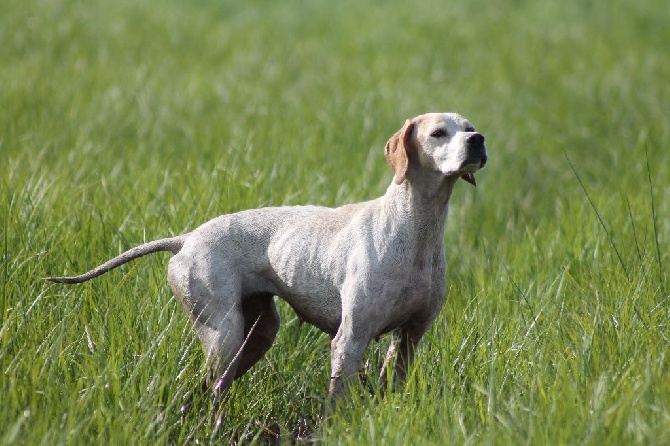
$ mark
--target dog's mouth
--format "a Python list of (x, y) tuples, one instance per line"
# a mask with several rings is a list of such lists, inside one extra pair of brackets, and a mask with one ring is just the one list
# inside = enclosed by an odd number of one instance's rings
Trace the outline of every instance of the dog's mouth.
[(461, 175), (461, 178), (476, 187), (476, 181), (473, 173), (468, 173)]
[(476, 181), (474, 175), (476, 171), (484, 167), (487, 161), (487, 156), (485, 152), (476, 158), (478, 159), (469, 159), (464, 162), (463, 165), (462, 171), (465, 171), (461, 176), (462, 179), (476, 187)]
[(467, 182), (476, 187), (476, 182), (475, 178), (474, 173), (484, 166), (486, 162), (486, 158), (482, 158), (480, 161), (463, 163), (465, 164), (461, 170), (462, 174), (461, 173), (460, 177)]

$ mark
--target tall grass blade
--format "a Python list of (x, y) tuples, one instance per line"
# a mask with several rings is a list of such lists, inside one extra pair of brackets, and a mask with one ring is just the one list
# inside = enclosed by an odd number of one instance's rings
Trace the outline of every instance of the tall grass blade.
[(628, 197), (626, 197), (626, 201), (629, 219), (631, 224), (635, 246), (639, 261), (642, 262), (643, 258), (641, 251), (634, 220), (633, 217), (632, 211)]
[(658, 222), (654, 197), (653, 181), (652, 181), (649, 161), (648, 148), (648, 144), (645, 140), (645, 152), (647, 176), (649, 186), (649, 190), (651, 205), (653, 229), (659, 272), (659, 278), (665, 291), (665, 277), (663, 271), (662, 258), (660, 249), (659, 238)]
[(566, 153), (564, 151), (564, 155), (587, 198), (599, 221), (606, 234), (607, 237), (615, 253), (624, 272), (630, 282), (630, 275), (613, 238), (607, 228), (600, 214), (591, 198), (580, 177), (574, 166)]

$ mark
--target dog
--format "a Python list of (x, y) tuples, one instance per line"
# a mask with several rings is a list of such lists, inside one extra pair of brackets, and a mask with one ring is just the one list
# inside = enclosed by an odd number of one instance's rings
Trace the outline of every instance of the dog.
[(421, 338), (441, 309), (446, 297), (446, 268), (444, 234), (449, 200), (457, 180), (463, 179), (475, 186), (474, 173), (487, 163), (486, 139), (463, 117), (454, 113), (428, 113), (406, 121), (385, 145), (385, 156), (394, 173), (393, 180), (383, 196), (370, 201), (333, 208), (314, 206), (268, 207), (219, 216), (184, 235), (152, 241), (133, 248), (80, 276), (46, 278), (52, 282), (77, 283), (88, 281), (138, 257), (160, 251), (170, 251), (174, 254), (169, 263), (167, 277), (170, 287), (192, 322), (206, 353), (209, 376), (207, 382), (216, 394), (221, 394), (263, 357), (273, 343), (280, 322), (274, 299), (277, 295), (287, 302), (301, 319), (329, 334), (331, 338), (331, 371), (327, 395), (328, 401), (337, 400), (349, 379), (359, 371), (364, 352), (371, 340), (392, 331), (392, 340), (381, 371), (380, 382), (385, 385), (389, 371), (399, 383), (404, 379)]

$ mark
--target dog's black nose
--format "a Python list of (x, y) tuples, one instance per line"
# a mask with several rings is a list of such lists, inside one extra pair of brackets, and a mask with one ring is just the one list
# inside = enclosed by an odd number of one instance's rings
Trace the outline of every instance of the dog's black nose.
[(474, 146), (481, 145), (485, 142), (485, 139), (483, 135), (479, 133), (474, 133), (469, 136), (468, 136), (466, 141), (470, 146)]
[(484, 167), (487, 161), (487, 156), (484, 143), (485, 139), (483, 135), (479, 133), (473, 133), (467, 137), (466, 142), (469, 151), (475, 156), (479, 156), (480, 162), (480, 168)]

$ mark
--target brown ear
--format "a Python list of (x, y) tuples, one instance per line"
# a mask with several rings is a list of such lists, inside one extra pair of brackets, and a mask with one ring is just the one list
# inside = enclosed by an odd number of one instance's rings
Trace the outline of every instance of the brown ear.
[(411, 135), (415, 123), (408, 119), (400, 130), (397, 131), (388, 141), (385, 148), (385, 154), (387, 161), (395, 173), (394, 179), (396, 184), (400, 184), (405, 180), (409, 166), (409, 159), (411, 147)]

